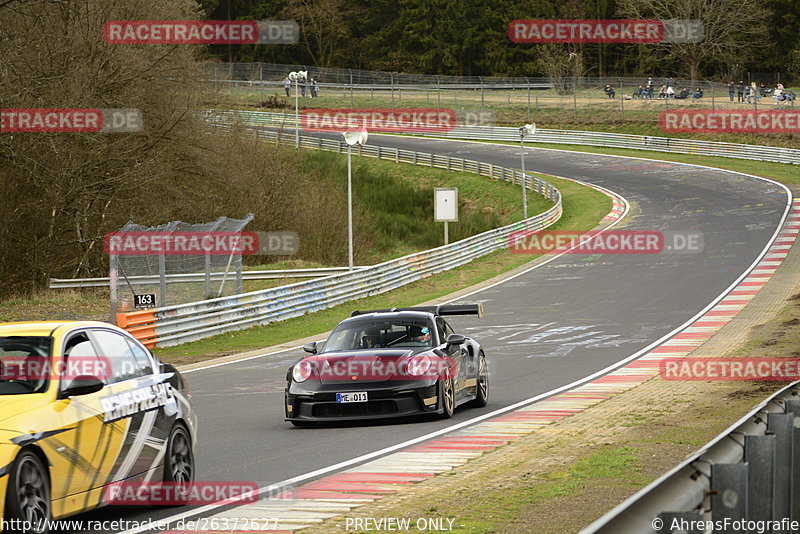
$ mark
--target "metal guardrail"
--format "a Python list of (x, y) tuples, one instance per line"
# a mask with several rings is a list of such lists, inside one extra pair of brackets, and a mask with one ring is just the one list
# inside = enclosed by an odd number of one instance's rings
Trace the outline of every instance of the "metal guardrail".
[[(800, 150), (789, 148), (662, 137), (587, 131), (546, 129), (538, 128), (535, 135), (526, 137), (526, 143), (541, 143), (564, 144), (653, 151), (744, 159), (800, 165)], [(425, 133), (416, 133), (412, 135), (472, 140), (488, 140), (519, 143), (519, 129), (512, 127), (484, 126), (458, 126), (449, 132)], [(295, 116), (290, 114), (250, 111), (235, 112), (246, 125), (295, 128)]]
[[(250, 280), (286, 279), (297, 278), (315, 278), (348, 272), (348, 267), (328, 267), (324, 268), (311, 268), (288, 270), (246, 270), (242, 272), (242, 280)], [(70, 279), (54, 278), (49, 278), (49, 289), (100, 287), (108, 287), (110, 283), (110, 277), (96, 277), (94, 278), (74, 278)], [(166, 274), (166, 279), (170, 284), (179, 283), (193, 283), (206, 281), (205, 273)], [(133, 285), (141, 285), (158, 284), (160, 279), (159, 275), (150, 275), (148, 276), (130, 276), (126, 278), (126, 283)], [(210, 274), (210, 281), (215, 282), (221, 281), (226, 277), (226, 273), (219, 272)], [(367, 266), (357, 266), (356, 270), (363, 270)]]
[(584, 529), (581, 534), (607, 533), (616, 534), (687, 532), (789, 532), (797, 530), (786, 527), (786, 521), (800, 521), (800, 395), (800, 385), (793, 383), (770, 397), (716, 438), (673, 469)]
[[(118, 324), (149, 346), (167, 347), (227, 332), (287, 319), (334, 306), (347, 301), (379, 294), (432, 275), (467, 263), (477, 258), (506, 247), (511, 233), (522, 230), (540, 230), (556, 222), (562, 215), (562, 200), (559, 190), (545, 181), (531, 177), (527, 184), (529, 188), (553, 202), (553, 206), (544, 212), (519, 222), (479, 234), (448, 245), (412, 254), (356, 271), (239, 295), (116, 315)], [(356, 153), (360, 155), (451, 170), (469, 172), (515, 183), (522, 183), (522, 173), (517, 170), (473, 160), (363, 144)], [(341, 139), (333, 140), (318, 137), (300, 136), (300, 146), (343, 153), (346, 147)], [(251, 130), (261, 139), (294, 144), (296, 135), (244, 125), (245, 129)], [(215, 113), (208, 118), (219, 127), (230, 128), (237, 118), (236, 113)]]

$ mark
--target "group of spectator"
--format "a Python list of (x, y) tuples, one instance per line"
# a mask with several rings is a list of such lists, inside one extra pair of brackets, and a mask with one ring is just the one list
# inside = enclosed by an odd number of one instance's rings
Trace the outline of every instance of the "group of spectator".
[(737, 97), (736, 102), (753, 104), (765, 97), (773, 96), (776, 105), (782, 102), (795, 102), (796, 96), (794, 92), (786, 88), (780, 83), (773, 89), (769, 88), (763, 82), (757, 86), (756, 82), (751, 82), (749, 86), (741, 80), (736, 84), (732, 81), (729, 82), (728, 87), (729, 98), (730, 102), (734, 102), (734, 94)]
[[(732, 80), (728, 85), (728, 89), (730, 102), (734, 102), (734, 96), (737, 102), (754, 104), (764, 97), (774, 96), (775, 104), (783, 102), (791, 103), (795, 101), (796, 94), (779, 83), (774, 89), (768, 87), (762, 82), (759, 87), (755, 81), (747, 85), (741, 79), (737, 85)], [(692, 101), (701, 100), (705, 92), (699, 88), (692, 90), (685, 87), (676, 92), (675, 81), (669, 77), (657, 92), (651, 76), (645, 84), (639, 85), (631, 96), (624, 95), (624, 99), (650, 99), (654, 98), (665, 99), (686, 100), (691, 96)], [(611, 99), (616, 98), (616, 91), (609, 83), (604, 86), (604, 93)]]
[[(317, 98), (319, 89), (317, 83), (316, 79), (312, 77), (300, 83), (299, 84), (301, 91), (302, 97), (305, 97), (307, 88), (308, 88), (309, 94), (312, 99)], [(286, 94), (287, 97), (291, 97), (290, 92), (292, 83), (288, 76), (283, 79), (283, 83)]]

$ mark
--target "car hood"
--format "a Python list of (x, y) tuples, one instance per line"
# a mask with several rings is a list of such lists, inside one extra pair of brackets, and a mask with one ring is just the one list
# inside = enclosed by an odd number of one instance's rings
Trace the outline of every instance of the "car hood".
[(8, 421), (11, 419), (35, 410), (47, 404), (48, 400), (44, 394), (22, 394), (20, 395), (0, 395), (0, 430), (4, 429), (12, 431), (17, 431), (22, 429), (12, 428), (17, 425), (12, 425), (9, 429)]
[(369, 382), (393, 380), (408, 377), (407, 371), (408, 361), (414, 356), (429, 349), (422, 347), (418, 349), (381, 349), (374, 351), (361, 350), (359, 351), (326, 353), (306, 358), (312, 365), (312, 377), (324, 383), (340, 383)]

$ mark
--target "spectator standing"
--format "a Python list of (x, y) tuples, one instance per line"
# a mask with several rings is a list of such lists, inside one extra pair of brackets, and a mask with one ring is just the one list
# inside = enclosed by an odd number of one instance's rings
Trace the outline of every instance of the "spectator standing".
[(291, 82), (287, 75), (283, 80), (283, 83), (287, 98), (288, 97), (290, 97), (290, 94)]
[(744, 81), (740, 80), (737, 87), (737, 102), (739, 103), (744, 102), (744, 94), (745, 88)]
[(312, 99), (313, 98), (317, 98), (318, 94), (318, 86), (315, 78), (311, 78), (310, 83), (311, 81), (310, 90)]
[(728, 89), (729, 97), (730, 102), (734, 102), (734, 96), (736, 91), (736, 87), (733, 81), (730, 81), (728, 85)]

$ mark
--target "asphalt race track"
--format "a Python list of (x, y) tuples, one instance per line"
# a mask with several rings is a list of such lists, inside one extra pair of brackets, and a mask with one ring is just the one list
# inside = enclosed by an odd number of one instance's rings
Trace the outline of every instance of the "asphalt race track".
[[(776, 184), (727, 172), (667, 163), (527, 148), (526, 168), (601, 185), (625, 197), (633, 208), (617, 229), (702, 232), (705, 250), (695, 254), (566, 255), (504, 283), (482, 291), (464, 301), (484, 303), (486, 315), (483, 319), (453, 318), (455, 330), (464, 329), (484, 345), (491, 369), (490, 403), (485, 409), (460, 409), (452, 420), (423, 420), (375, 425), (358, 425), (298, 429), (283, 421), (283, 392), (286, 370), (302, 351), (293, 351), (187, 373), (200, 423), (200, 439), (197, 452), (197, 481), (253, 481), (263, 487), (408, 440), (576, 381), (623, 360), (684, 323), (716, 298), (750, 267), (770, 241), (782, 219), (787, 203), (787, 192)], [(509, 167), (519, 167), (519, 147), (372, 135), (368, 143), (466, 157)], [(102, 510), (74, 518), (95, 520), (119, 518), (130, 520), (165, 517), (187, 509), (114, 509)]]

